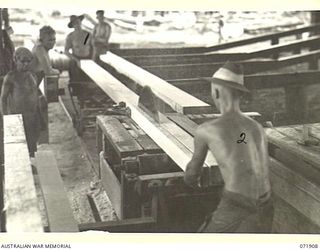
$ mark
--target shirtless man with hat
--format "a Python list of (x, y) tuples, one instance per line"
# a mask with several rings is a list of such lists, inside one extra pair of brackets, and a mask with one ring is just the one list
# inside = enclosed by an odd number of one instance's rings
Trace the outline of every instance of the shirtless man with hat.
[(222, 114), (220, 118), (204, 123), (197, 128), (194, 140), (195, 150), (191, 160), (186, 167), (185, 182), (188, 186), (198, 187), (199, 179), (201, 175), (203, 164), (209, 149), (217, 161), (223, 178), (225, 183), (220, 203), (215, 211), (207, 217), (203, 225), (200, 227), (199, 232), (242, 232), (253, 233), (262, 232), (266, 233), (271, 231), (273, 216), (273, 205), (271, 195), (271, 188), (269, 178), (269, 159), (267, 147), (267, 140), (262, 126), (252, 119), (242, 113), (239, 107), (241, 93), (249, 92), (244, 85), (244, 79), (242, 66), (228, 62), (214, 74), (212, 78), (206, 78), (211, 84), (212, 97), (215, 104)]
[(72, 81), (82, 81), (88, 78), (79, 68), (79, 63), (81, 59), (91, 59), (92, 55), (92, 48), (91, 43), (92, 35), (87, 31), (82, 28), (82, 20), (84, 19), (84, 15), (77, 16), (73, 14), (70, 18), (70, 22), (68, 23), (68, 27), (74, 29), (74, 31), (67, 35), (65, 46), (65, 54), (73, 60), (70, 61), (69, 72), (69, 76)]

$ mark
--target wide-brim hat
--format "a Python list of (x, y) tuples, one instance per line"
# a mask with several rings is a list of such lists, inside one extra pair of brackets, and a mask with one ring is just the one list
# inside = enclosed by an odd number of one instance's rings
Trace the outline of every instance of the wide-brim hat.
[(84, 19), (84, 15), (77, 16), (75, 15), (71, 15), (70, 18), (70, 23), (69, 21), (68, 26), (69, 28), (73, 28), (74, 23), (77, 19), (78, 20), (82, 21)]
[(212, 77), (205, 77), (201, 78), (212, 83), (215, 84), (235, 89), (245, 92), (250, 92), (244, 85), (244, 78), (243, 69), (242, 65), (234, 63), (228, 61), (219, 69), (214, 73)]

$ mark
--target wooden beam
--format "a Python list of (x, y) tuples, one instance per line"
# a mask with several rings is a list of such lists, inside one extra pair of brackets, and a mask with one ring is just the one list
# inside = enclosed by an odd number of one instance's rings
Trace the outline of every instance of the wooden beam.
[(238, 61), (251, 59), (255, 58), (260, 57), (270, 58), (273, 54), (277, 54), (282, 52), (299, 51), (303, 48), (315, 47), (315, 46), (319, 48), (320, 40), (319, 36), (306, 39), (297, 40), (268, 47), (263, 49), (257, 49), (250, 51), (250, 50), (243, 53), (230, 52), (221, 53), (223, 52), (214, 52), (196, 53), (190, 54), (166, 55), (155, 55), (129, 56), (125, 57), (125, 59), (139, 65), (143, 67), (150, 66), (165, 65), (188, 64), (210, 63), (217, 62), (224, 62), (228, 60), (233, 61)]
[[(218, 69), (224, 65), (224, 61), (223, 63), (211, 63), (189, 64), (170, 65), (166, 65), (150, 66), (144, 68), (151, 73), (156, 75), (164, 79), (171, 79), (169, 80), (177, 79), (190, 78), (207, 77), (211, 77)], [(277, 60), (265, 59), (258, 59), (250, 61), (236, 61), (244, 66), (244, 74), (252, 74), (256, 73), (270, 70), (279, 67), (279, 64)]]
[(256, 36), (252, 38), (248, 38), (216, 45), (205, 47), (206, 46), (200, 47), (194, 47), (172, 48), (155, 48), (133, 49), (127, 49), (113, 50), (113, 52), (121, 56), (125, 56), (134, 55), (138, 56), (145, 55), (157, 55), (172, 54), (170, 55), (184, 54), (201, 53), (217, 51), (251, 44), (255, 43), (260, 42), (277, 39), (288, 36), (301, 34), (305, 32), (320, 31), (320, 24), (315, 24), (317, 25), (306, 26), (296, 29), (264, 35)]
[[(190, 64), (168, 65), (153, 66), (147, 67), (144, 69), (164, 79), (171, 79), (169, 80), (188, 78), (192, 78), (209, 77), (224, 64), (222, 63), (203, 63), (199, 64)], [(316, 50), (307, 53), (283, 57), (277, 60), (265, 59), (258, 59), (245, 61), (241, 61), (235, 62), (243, 65), (244, 69), (244, 73), (248, 75), (273, 70), (278, 70), (283, 67), (287, 67), (293, 65), (301, 63), (309, 63), (319, 59), (320, 55), (320, 50)]]
[(279, 148), (283, 148), (289, 152), (297, 156), (305, 162), (313, 166), (315, 169), (320, 170), (320, 156), (318, 152), (302, 145), (297, 144), (297, 140), (301, 139), (302, 134), (300, 133), (292, 127), (279, 127), (275, 129), (269, 128), (265, 130), (267, 134), (269, 143)]
[(4, 163), (5, 172), (4, 181), (5, 185), (6, 229), (7, 232), (15, 233), (22, 232), (43, 232), (43, 228), (41, 218), (34, 181), (32, 173), (30, 160), (24, 131), (22, 115), (4, 115)]
[(311, 221), (318, 226), (320, 226), (320, 191), (319, 186), (313, 183), (301, 176), (296, 172), (285, 166), (272, 158), (270, 158), (271, 160), (270, 168), (271, 172), (271, 181), (273, 192), (281, 198), (292, 206)]
[[(304, 71), (288, 73), (274, 73), (251, 75), (245, 75), (244, 82), (246, 87), (251, 90), (254, 89), (279, 88), (282, 87), (290, 87), (296, 85), (305, 86), (319, 83), (320, 75), (320, 71), (316, 70), (307, 70), (309, 71)], [(201, 88), (205, 88), (205, 90), (209, 90), (210, 86), (210, 83), (199, 78), (190, 78), (188, 79), (181, 79), (169, 80), (167, 81), (177, 87), (186, 88), (191, 87), (195, 85)]]
[(142, 67), (151, 66), (162, 65), (166, 65), (171, 64), (169, 65), (180, 64), (191, 64), (211, 62), (224, 62), (228, 60), (235, 61), (243, 60), (248, 58), (249, 54), (245, 52), (246, 53), (216, 53), (207, 52), (203, 53), (183, 54), (174, 55), (170, 54), (160, 55), (152, 55), (132, 56), (128, 56), (123, 58)]
[(207, 48), (209, 52), (210, 51), (216, 51), (246, 45), (255, 43), (265, 41), (282, 38), (283, 37), (294, 35), (301, 34), (305, 32), (316, 31), (320, 30), (320, 25), (318, 24), (316, 25), (305, 26), (297, 29), (287, 30), (289, 31), (278, 32), (270, 34), (257, 36), (250, 38), (240, 40), (221, 44), (212, 46)]
[(79, 231), (78, 224), (75, 219), (73, 215), (73, 211), (71, 209), (70, 203), (65, 190), (63, 182), (60, 175), (55, 157), (51, 151), (41, 151), (36, 153), (37, 169), (45, 204), (47, 217), (48, 219), (50, 232), (75, 232)]
[(198, 109), (202, 110), (205, 109), (209, 109), (212, 107), (210, 105), (179, 89), (158, 77), (137, 66), (118, 56), (110, 52), (107, 53), (107, 54), (100, 57), (102, 61), (111, 66), (115, 69), (120, 73), (125, 75), (141, 86), (149, 86), (152, 90), (156, 96), (157, 96), (166, 103), (174, 110), (180, 113), (193, 112)]
[(143, 218), (138, 218), (128, 219), (117, 221), (96, 222), (94, 223), (80, 224), (79, 227), (81, 232), (85, 231), (98, 230), (96, 231), (118, 232), (126, 233), (131, 232), (151, 232), (155, 229), (156, 225), (156, 220), (152, 217), (141, 217)]
[(247, 59), (251, 58), (262, 57), (270, 57), (274, 54), (280, 53), (283, 52), (287, 52), (291, 51), (300, 50), (303, 48), (307, 48), (316, 46), (316, 48), (320, 48), (320, 37), (310, 37), (310, 38), (286, 43), (282, 44), (275, 45), (265, 49), (248, 52), (249, 55), (248, 55)]
[[(91, 60), (81, 60), (81, 69), (115, 102), (125, 101), (127, 105), (131, 110), (131, 117), (150, 138), (157, 144), (182, 170), (185, 170), (186, 165), (190, 160), (193, 152), (186, 148), (185, 144), (189, 145), (190, 141), (193, 138), (176, 125), (167, 119), (165, 122), (175, 130), (168, 132), (162, 125), (157, 123), (153, 120), (142, 110), (138, 106), (138, 96), (110, 74)], [(173, 134), (186, 133), (185, 138), (179, 138), (179, 141), (171, 135)], [(205, 166), (211, 166), (210, 160), (209, 163)]]

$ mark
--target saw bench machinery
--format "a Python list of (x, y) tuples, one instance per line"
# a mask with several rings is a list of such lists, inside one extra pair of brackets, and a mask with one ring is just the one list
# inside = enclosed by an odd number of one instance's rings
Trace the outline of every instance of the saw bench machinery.
[[(96, 120), (97, 138), (97, 149), (100, 161), (97, 171), (102, 184), (113, 206), (118, 218), (122, 221), (133, 219), (143, 222), (147, 218), (153, 218), (154, 222), (152, 229), (148, 228), (148, 232), (152, 231), (159, 232), (195, 232), (204, 220), (206, 215), (215, 209), (219, 202), (223, 184), (223, 180), (217, 167), (212, 171), (208, 168), (204, 168), (201, 183), (203, 188), (196, 190), (185, 185), (183, 180), (184, 172), (130, 117), (130, 111), (124, 115), (98, 115)], [(138, 105), (157, 122), (161, 121), (162, 114), (182, 126), (182, 121), (187, 132), (193, 134), (197, 124), (185, 115), (176, 113), (160, 114), (159, 105), (150, 88), (146, 86), (141, 92)], [(212, 115), (207, 115), (207, 120), (214, 117)]]
[[(153, 230), (166, 232), (170, 231), (181, 232), (194, 232), (200, 225), (207, 213), (214, 210), (219, 201), (222, 184), (222, 182), (217, 182), (209, 186), (208, 176), (203, 176), (202, 180), (203, 184), (206, 188), (199, 190), (192, 190), (184, 184), (183, 179), (184, 173), (142, 129), (131, 119), (129, 115), (99, 115), (97, 118), (97, 148), (100, 159), (100, 164), (97, 171), (103, 187), (107, 193), (117, 215), (120, 220), (139, 218), (143, 221), (147, 217), (153, 217), (155, 222)], [(152, 114), (155, 120), (159, 121), (159, 116), (156, 105), (153, 98), (151, 89), (145, 89), (140, 96), (139, 106), (148, 112), (148, 114)]]

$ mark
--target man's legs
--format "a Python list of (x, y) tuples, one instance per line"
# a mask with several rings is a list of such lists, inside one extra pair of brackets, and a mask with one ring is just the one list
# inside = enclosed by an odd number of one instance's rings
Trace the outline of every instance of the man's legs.
[(30, 115), (23, 115), (24, 129), (25, 129), (26, 139), (30, 157), (34, 157), (34, 155), (37, 150), (37, 144), (39, 137), (40, 132), (39, 119), (37, 112), (36, 114)]

